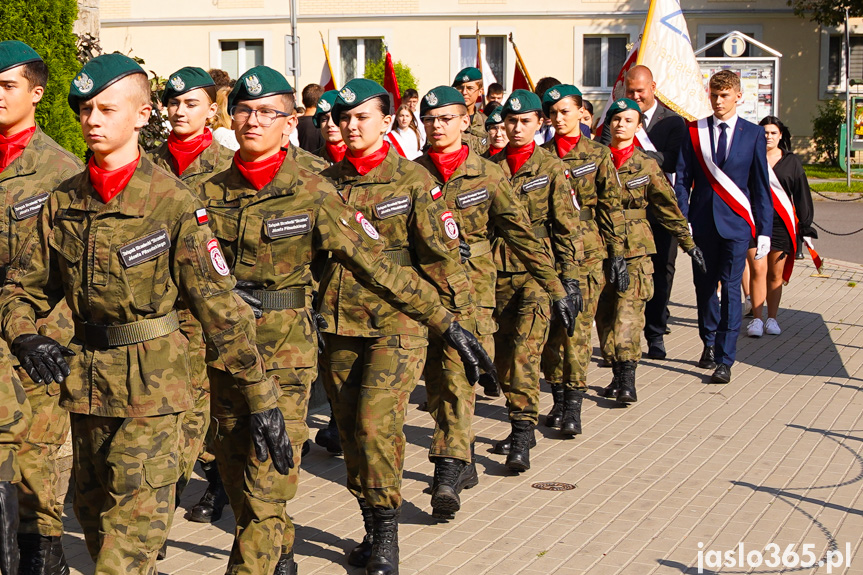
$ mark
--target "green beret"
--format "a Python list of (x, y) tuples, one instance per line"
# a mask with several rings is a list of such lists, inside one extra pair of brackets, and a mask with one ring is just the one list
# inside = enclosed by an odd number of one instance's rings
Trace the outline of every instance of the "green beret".
[(542, 106), (545, 116), (549, 116), (550, 114), (551, 107), (562, 99), (569, 96), (577, 96), (581, 98), (582, 94), (576, 86), (567, 84), (559, 84), (552, 87), (545, 92), (542, 98)]
[(512, 92), (504, 104), (500, 113), (502, 118), (506, 118), (508, 114), (520, 114), (530, 112), (539, 112), (542, 108), (541, 101), (537, 95), (527, 90), (520, 89)]
[(450, 86), (438, 86), (427, 93), (422, 99), (420, 103), (420, 115), (424, 116), (430, 111), (439, 108), (457, 104), (464, 106), (465, 100), (461, 92)]
[(279, 94), (293, 94), (294, 90), (285, 77), (277, 71), (269, 67), (261, 65), (251, 68), (238, 79), (228, 98), (228, 109), (233, 108), (238, 101), (253, 100)]
[(211, 76), (204, 70), (198, 67), (185, 67), (171, 74), (166, 84), (161, 100), (162, 104), (167, 106), (170, 99), (199, 88), (203, 88), (215, 86), (215, 83)]
[(343, 111), (348, 111), (377, 96), (383, 96), (386, 100), (388, 109), (390, 104), (389, 95), (383, 87), (375, 81), (363, 78), (357, 78), (349, 81), (339, 92), (332, 107), (332, 116), (338, 119)]
[(503, 108), (500, 106), (498, 106), (490, 113), (485, 122), (485, 127), (487, 131), (491, 127), (503, 123), (503, 119), (502, 112)]
[(634, 100), (627, 98), (622, 98), (617, 100), (611, 105), (606, 113), (605, 122), (608, 123), (613, 116), (627, 110), (633, 110), (638, 111), (641, 119), (642, 114), (638, 105)]
[(475, 67), (466, 67), (457, 73), (453, 81), (452, 86), (457, 87), (467, 82), (474, 81), (480, 81), (483, 79), (481, 71)]
[(320, 98), (317, 105), (316, 111), (313, 117), (313, 124), (320, 129), (320, 120), (322, 116), (331, 112), (334, 103), (338, 95), (338, 90), (330, 90), (323, 93)]
[(22, 42), (14, 40), (0, 42), (0, 73), (13, 68), (28, 63), (42, 60), (40, 56), (29, 46)]
[(67, 100), (71, 108), (78, 114), (80, 107), (80, 103), (89, 100), (116, 82), (132, 74), (143, 74), (146, 78), (146, 72), (132, 59), (120, 53), (112, 53), (99, 56), (87, 62), (73, 80), (71, 84)]

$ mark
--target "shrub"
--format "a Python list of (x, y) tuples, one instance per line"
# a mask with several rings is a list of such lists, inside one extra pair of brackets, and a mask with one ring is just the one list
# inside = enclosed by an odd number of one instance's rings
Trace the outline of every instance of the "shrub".
[(825, 102), (819, 106), (817, 115), (813, 119), (813, 137), (818, 158), (826, 158), (829, 165), (836, 165), (838, 159), (839, 137), (839, 128), (845, 120), (845, 102), (840, 99), (833, 99)]

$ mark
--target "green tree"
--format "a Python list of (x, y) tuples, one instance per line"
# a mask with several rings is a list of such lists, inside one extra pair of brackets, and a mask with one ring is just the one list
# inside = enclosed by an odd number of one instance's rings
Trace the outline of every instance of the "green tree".
[(813, 136), (816, 152), (818, 158), (826, 157), (827, 161), (830, 165), (836, 165), (838, 157), (839, 137), (839, 128), (845, 120), (845, 102), (839, 98), (827, 101), (818, 107), (818, 115), (813, 118)]
[(788, 5), (792, 6), (796, 15), (802, 17), (807, 17), (813, 21), (826, 26), (834, 26), (843, 23), (845, 18), (845, 9), (848, 8), (850, 17), (858, 17), (863, 16), (863, 0), (787, 0)]
[[(418, 82), (409, 67), (400, 61), (394, 61), (394, 66), (400, 92), (403, 94), (406, 89), (417, 89)], [(382, 85), (384, 84), (385, 56), (376, 62), (367, 62), (366, 64), (364, 77), (375, 81)]]
[(68, 89), (80, 66), (76, 58), (76, 37), (73, 32), (73, 26), (77, 16), (77, 0), (1, 0), (0, 5), (0, 41), (17, 40), (27, 43), (43, 58), (48, 67), (50, 75), (48, 85), (42, 100), (36, 109), (37, 122), (44, 131), (62, 146), (83, 158), (86, 148), (77, 119), (67, 102)]

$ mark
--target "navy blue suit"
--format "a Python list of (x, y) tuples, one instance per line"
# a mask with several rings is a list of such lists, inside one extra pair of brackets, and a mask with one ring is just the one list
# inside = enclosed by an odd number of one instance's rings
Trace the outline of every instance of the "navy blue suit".
[[(695, 242), (703, 251), (707, 266), (707, 274), (693, 269), (697, 300), (699, 332), (704, 345), (715, 346), (716, 364), (732, 365), (736, 355), (736, 344), (742, 319), (741, 282), (752, 234), (749, 224), (729, 207), (712, 188), (696, 156), (691, 138), (687, 138), (682, 145), (677, 165), (675, 191), (681, 211), (691, 224)], [(766, 141), (763, 128), (738, 117), (725, 162), (721, 168), (749, 199), (752, 209), (757, 235), (770, 237), (772, 233), (773, 211), (766, 155)], [(715, 162), (715, 144), (713, 134), (714, 116), (708, 119), (711, 151)], [(721, 282), (721, 306), (716, 291)]]

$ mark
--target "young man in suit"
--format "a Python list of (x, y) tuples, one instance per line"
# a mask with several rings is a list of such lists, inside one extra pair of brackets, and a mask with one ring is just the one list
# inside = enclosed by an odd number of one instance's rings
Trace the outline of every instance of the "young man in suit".
[[(715, 370), (711, 378), (712, 383), (728, 383), (731, 379), (731, 369), (736, 353), (736, 344), (742, 318), (741, 283), (747, 249), (756, 237), (756, 260), (769, 253), (773, 218), (766, 154), (766, 141), (763, 129), (737, 116), (737, 103), (742, 96), (739, 77), (731, 71), (723, 70), (710, 77), (709, 92), (714, 115), (688, 125), (690, 138), (683, 143), (677, 165), (675, 190), (681, 210), (690, 222), (696, 244), (703, 250), (708, 273), (693, 272), (697, 299), (699, 334), (705, 346), (698, 367)], [(721, 302), (717, 295), (717, 287), (721, 283)]]

